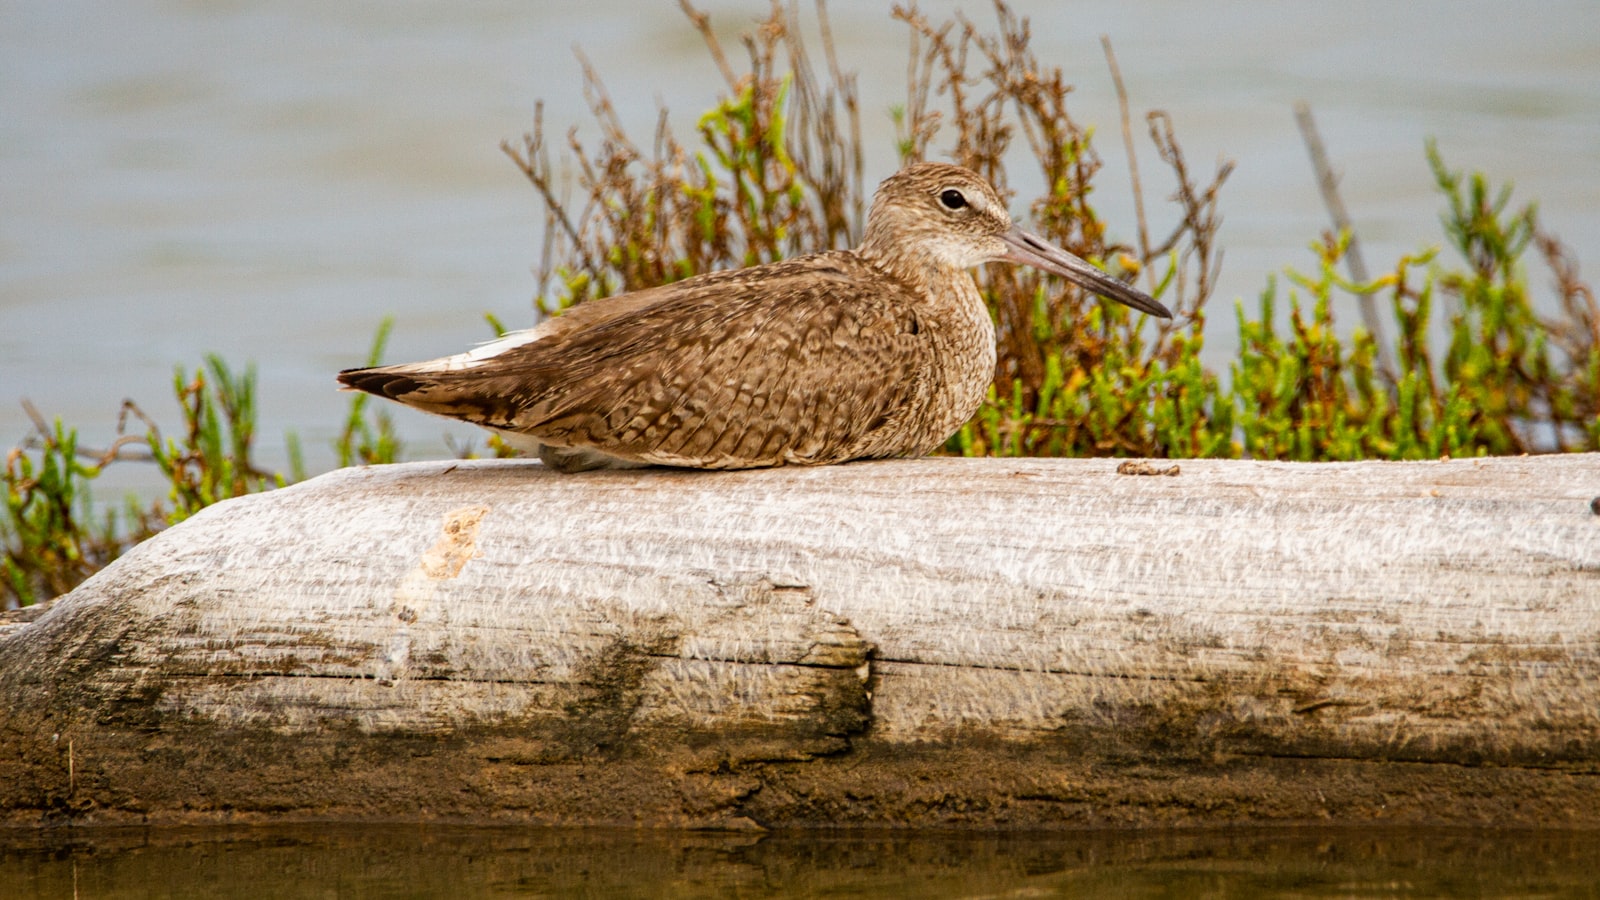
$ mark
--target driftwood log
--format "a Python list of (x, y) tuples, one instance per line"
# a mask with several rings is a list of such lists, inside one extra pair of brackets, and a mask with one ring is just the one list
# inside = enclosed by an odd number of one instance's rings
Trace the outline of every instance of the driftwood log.
[(423, 463), (338, 471), (292, 487), (219, 504), (147, 542), (30, 621), (0, 626), (0, 821), (203, 821), (338, 817), (742, 827), (851, 824), (1013, 827), (1311, 820), (1600, 826), (1600, 457), (1573, 455), (1411, 463), (1291, 464), (1231, 461), (1130, 464), (1099, 460), (919, 460), (729, 473), (647, 470), (560, 476), (519, 461)]

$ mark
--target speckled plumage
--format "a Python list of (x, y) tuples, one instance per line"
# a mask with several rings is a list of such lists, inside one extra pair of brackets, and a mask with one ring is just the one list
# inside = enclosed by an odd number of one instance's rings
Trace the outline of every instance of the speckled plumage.
[(518, 332), (467, 353), (427, 362), (344, 371), (338, 378), (344, 385), (492, 429), (562, 470), (648, 464), (725, 469), (924, 455), (940, 445), (976, 411), (994, 374), (994, 327), (968, 270), (983, 262), (1006, 259), (1038, 265), (1149, 313), (1168, 315), (1161, 305), (1013, 226), (996, 192), (975, 173), (957, 166), (925, 163), (908, 167), (882, 183), (875, 197), (862, 246), (750, 268), (706, 274), (673, 284), (580, 304), (534, 329)]

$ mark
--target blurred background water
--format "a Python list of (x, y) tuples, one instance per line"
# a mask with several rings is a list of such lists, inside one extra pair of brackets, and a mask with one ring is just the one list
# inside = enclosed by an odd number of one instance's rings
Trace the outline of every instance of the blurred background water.
[[(120, 400), (131, 396), (173, 428), (172, 365), (196, 366), (207, 351), (260, 366), (261, 452), (266, 464), (284, 467), (284, 431), (300, 433), (311, 472), (328, 469), (346, 398), (334, 391), (333, 372), (361, 362), (380, 319), (396, 315), (389, 362), (453, 353), (490, 336), (480, 314), (491, 311), (513, 328), (530, 324), (542, 215), (534, 193), (497, 147), (527, 130), (538, 98), (554, 135), (587, 121), (574, 45), (596, 62), (628, 127), (647, 138), (661, 104), (684, 130), (712, 103), (722, 81), (694, 31), (671, 0), (555, 2), (128, 0), (118, 2), (0, 0), (0, 446), (10, 447), (30, 431), (19, 398), (80, 428), (88, 445), (108, 442)], [(1192, 167), (1204, 174), (1222, 156), (1239, 164), (1222, 197), (1224, 267), (1213, 319), (1213, 354), (1227, 350), (1235, 298), (1254, 299), (1271, 272), (1312, 262), (1306, 248), (1327, 222), (1292, 115), (1295, 100), (1313, 105), (1372, 268), (1439, 241), (1437, 197), (1422, 153), (1425, 137), (1436, 137), (1448, 163), (1515, 182), (1519, 200), (1540, 200), (1544, 224), (1575, 248), (1592, 282), (1600, 256), (1600, 8), (1588, 0), (1553, 0), (1533, 8), (1486, 0), (1322, 4), (1192, 3), (1169, 0), (1015, 0), (1014, 9), (1033, 20), (1034, 50), (1077, 85), (1076, 116), (1098, 126), (1105, 167), (1096, 200), (1118, 238), (1134, 232), (1113, 89), (1098, 39), (1112, 37), (1135, 110), (1169, 109)], [(884, 3), (835, 3), (831, 9), (843, 66), (859, 71), (870, 183), (895, 168), (889, 106), (903, 100), (907, 36)], [(396, 408), (408, 458), (445, 455), (445, 434), (464, 444), (475, 431)], [(728, 41), (766, 12), (758, 0), (703, 0)], [(936, 21), (958, 7), (987, 27), (994, 16), (984, 1), (923, 3)], [(1140, 152), (1152, 205), (1169, 190), (1147, 145)]]

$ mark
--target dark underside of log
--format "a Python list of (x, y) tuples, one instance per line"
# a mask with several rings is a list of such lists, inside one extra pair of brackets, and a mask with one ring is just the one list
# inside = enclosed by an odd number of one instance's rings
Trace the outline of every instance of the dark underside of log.
[(1368, 822), (1554, 827), (1600, 827), (1600, 773), (1562, 767), (1474, 766), (1361, 759), (1107, 754), (1078, 741), (1020, 743), (979, 739), (911, 746), (856, 737), (814, 757), (793, 746), (778, 759), (771, 741), (745, 746), (725, 735), (686, 740), (681, 734), (641, 734), (581, 757), (564, 758), (522, 735), (466, 731), (453, 736), (327, 734), (288, 741), (273, 732), (102, 733), (69, 750), (8, 734), (0, 767), (7, 824), (252, 822), (296, 820), (418, 820), (748, 829), (847, 826), (1014, 828), (1178, 826), (1260, 822)]
[(1600, 488), (1600, 463), (1594, 456), (1406, 465), (1294, 466), (1184, 461), (1179, 477), (1118, 476), (1114, 461), (916, 461), (754, 473), (623, 472), (561, 477), (524, 463), (421, 464), (336, 473), (297, 487), (219, 505), (143, 546), (46, 612), (0, 627), (0, 823), (161, 823), (333, 819), (636, 825), (744, 829), (807, 826), (1034, 828), (1281, 822), (1373, 822), (1600, 827), (1600, 518), (1587, 505)]

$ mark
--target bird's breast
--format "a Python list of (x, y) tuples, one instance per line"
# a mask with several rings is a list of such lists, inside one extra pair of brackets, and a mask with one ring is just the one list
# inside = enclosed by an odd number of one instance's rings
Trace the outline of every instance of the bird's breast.
[(939, 376), (935, 381), (935, 407), (942, 413), (934, 427), (941, 433), (937, 439), (940, 444), (962, 426), (979, 408), (993, 380), (996, 362), (995, 332), (990, 314), (977, 288), (968, 277), (960, 298), (945, 315), (938, 317), (938, 324), (927, 328), (941, 363), (938, 367)]
[(938, 448), (972, 417), (983, 401), (994, 374), (996, 359), (994, 328), (987, 308), (969, 275), (932, 298), (911, 311), (907, 333), (922, 345), (921, 359), (904, 413), (883, 437), (891, 444), (871, 455), (922, 456)]

